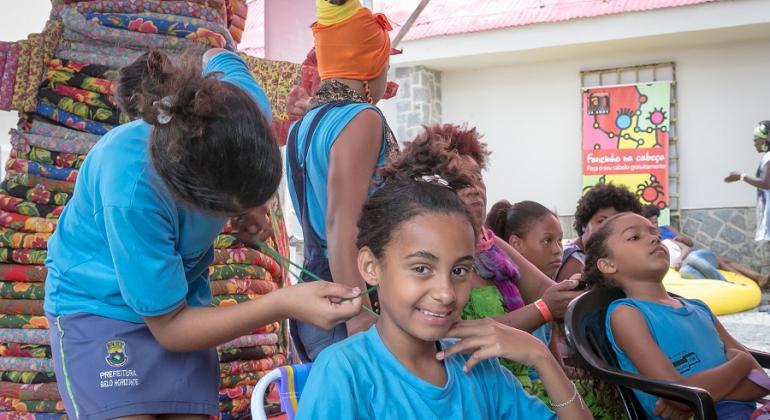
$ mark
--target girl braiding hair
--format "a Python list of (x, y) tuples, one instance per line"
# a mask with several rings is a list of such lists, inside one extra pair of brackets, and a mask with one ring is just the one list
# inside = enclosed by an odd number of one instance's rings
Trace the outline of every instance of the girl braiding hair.
[(219, 413), (217, 394), (220, 376), (216, 347), (271, 323), (290, 317), (328, 330), (358, 314), (361, 308), (360, 290), (326, 282), (302, 284), (280, 288), (251, 301), (225, 307), (213, 307), (209, 268), (214, 260), (214, 242), (229, 218), (235, 217), (233, 235), (252, 237), (254, 227), (268, 225), (265, 203), (275, 192), (281, 177), (281, 158), (270, 128), (271, 107), (267, 96), (239, 55), (219, 48), (205, 52), (201, 63), (190, 60), (175, 64), (157, 50), (146, 53), (118, 73), (117, 103), (135, 120), (110, 129), (89, 152), (79, 172), (73, 194), (59, 218), (55, 234), (49, 239), (44, 309), (49, 325), (55, 373), (63, 405), (70, 417), (101, 419), (141, 416), (155, 418), (164, 415), (203, 420)]

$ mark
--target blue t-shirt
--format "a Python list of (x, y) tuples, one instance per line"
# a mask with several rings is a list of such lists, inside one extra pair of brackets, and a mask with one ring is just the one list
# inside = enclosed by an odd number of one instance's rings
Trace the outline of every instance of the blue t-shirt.
[[(213, 241), (224, 226), (225, 219), (178, 203), (152, 166), (149, 148), (151, 126), (140, 120), (116, 127), (105, 135), (90, 151), (79, 173), (73, 195), (60, 217), (57, 228), (48, 245), (45, 311), (55, 316), (79, 313), (87, 313), (130, 322), (143, 323), (143, 316), (158, 316), (174, 310), (184, 302), (191, 306), (207, 306), (212, 298), (208, 278), (208, 267), (213, 259)], [(221, 80), (237, 85), (252, 96), (268, 120), (271, 116), (269, 101), (243, 61), (235, 54), (224, 52), (210, 58), (203, 73), (221, 72)]]
[[(613, 336), (610, 321), (613, 312), (619, 305), (626, 305), (635, 308), (644, 316), (651, 335), (661, 350), (682, 376), (687, 376), (722, 365), (727, 361), (723, 343), (716, 328), (714, 315), (701, 300), (678, 299), (685, 305), (679, 308), (648, 301), (626, 298), (615, 301), (608, 307), (605, 326), (607, 335), (617, 356), (620, 366), (623, 370), (638, 374), (639, 372), (625, 352), (618, 347)], [(652, 415), (657, 396), (634, 390), (636, 395), (650, 418), (661, 419)], [(755, 404), (748, 402), (725, 401), (717, 402), (718, 413), (737, 404)]]
[(676, 233), (671, 230), (669, 226), (661, 226), (660, 228), (659, 226), (660, 234), (660, 239), (662, 240), (669, 239), (673, 239), (677, 236)]
[[(305, 141), (312, 120), (322, 107), (318, 107), (310, 111), (300, 121), (293, 124), (300, 123), (297, 141), (297, 156), (300, 166), (304, 167), (306, 173), (305, 188), (308, 216), (310, 225), (321, 240), (326, 242), (326, 212), (328, 200), (327, 189), (330, 157), (332, 148), (338, 137), (350, 122), (362, 111), (373, 106), (365, 103), (353, 103), (330, 109), (317, 126), (308, 151), (308, 157), (304, 155)], [(302, 217), (293, 182), (289, 182), (288, 185), (294, 209), (298, 217)], [(377, 168), (384, 166), (386, 159), (386, 143), (383, 137), (378, 158)], [(287, 163), (287, 179), (292, 180), (292, 169)]]
[[(433, 385), (416, 376), (400, 363), (384, 344), (374, 325), (368, 331), (356, 334), (323, 350), (313, 365), (299, 402), (296, 419), (474, 419), (556, 419), (555, 415), (539, 400), (526, 393), (516, 379), (494, 359), (482, 361), (466, 374), (462, 370), (468, 356), (456, 355), (444, 361), (448, 382), (442, 387)], [(442, 341), (442, 348), (446, 348), (451, 342)]]

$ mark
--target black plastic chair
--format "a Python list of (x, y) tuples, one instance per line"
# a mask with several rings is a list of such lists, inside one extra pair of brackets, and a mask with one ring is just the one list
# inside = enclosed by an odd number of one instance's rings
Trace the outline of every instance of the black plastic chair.
[[(666, 381), (655, 380), (620, 370), (615, 354), (606, 335), (605, 326), (606, 310), (612, 301), (626, 296), (618, 289), (597, 288), (583, 294), (571, 302), (565, 315), (565, 327), (568, 340), (593, 375), (599, 379), (616, 386), (624, 404), (628, 417), (633, 420), (648, 418), (641, 404), (632, 389), (640, 390), (657, 396), (684, 403), (692, 408), (697, 420), (717, 420), (716, 411), (713, 399), (707, 391), (701, 388), (693, 387)], [(770, 354), (756, 351), (750, 351), (763, 367), (770, 367)]]

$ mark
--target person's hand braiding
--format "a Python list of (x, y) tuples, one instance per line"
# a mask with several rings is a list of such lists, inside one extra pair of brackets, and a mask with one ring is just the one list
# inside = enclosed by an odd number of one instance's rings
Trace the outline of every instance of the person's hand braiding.
[(361, 310), (362, 299), (360, 295), (361, 291), (359, 288), (352, 288), (336, 283), (325, 281), (316, 281), (307, 283), (303, 283), (277, 290), (272, 293), (279, 293), (282, 301), (281, 307), (287, 308), (285, 317), (299, 320), (327, 330), (358, 315)]
[(575, 275), (571, 278), (555, 284), (546, 289), (543, 294), (542, 299), (546, 304), (551, 313), (555, 319), (563, 319), (566, 310), (569, 303), (583, 292), (582, 290), (572, 290), (580, 284)]

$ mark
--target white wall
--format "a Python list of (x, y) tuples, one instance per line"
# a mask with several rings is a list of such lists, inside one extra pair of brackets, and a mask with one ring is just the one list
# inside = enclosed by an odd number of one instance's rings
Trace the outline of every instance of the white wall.
[(670, 61), (676, 62), (679, 103), (678, 117), (682, 208), (704, 208), (754, 205), (755, 191), (745, 185), (725, 185), (721, 179), (731, 170), (754, 171), (760, 157), (753, 148), (751, 132), (758, 121), (770, 117), (770, 38), (704, 46), (673, 49), (663, 46), (601, 55), (597, 53), (574, 59), (517, 64), (508, 67), (444, 71), (442, 75), (443, 122), (467, 122), (478, 127), (493, 152), (490, 169), (486, 177), (490, 205), (502, 197), (514, 201), (532, 199), (556, 209), (562, 215), (572, 214), (581, 189), (581, 169), (580, 70)]

